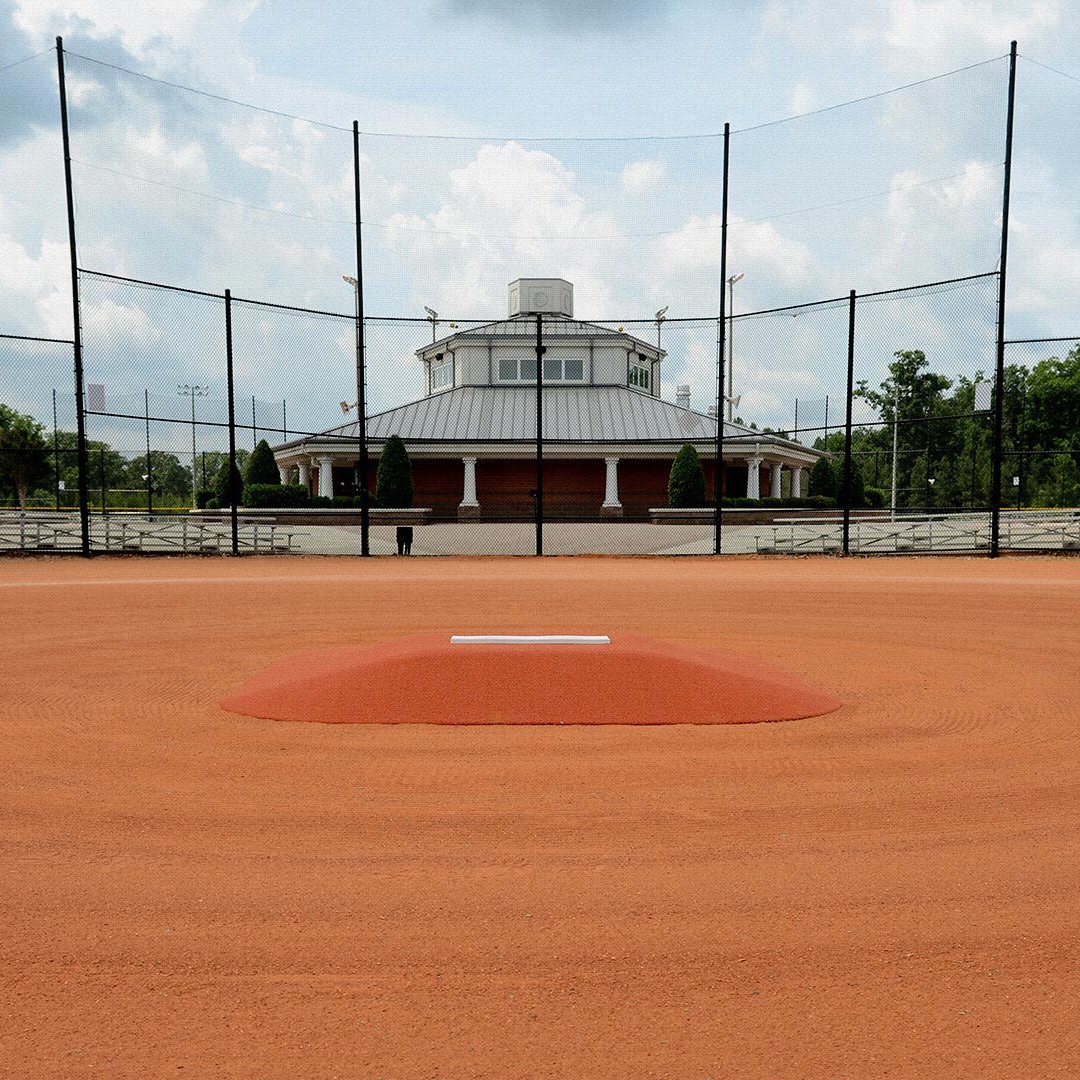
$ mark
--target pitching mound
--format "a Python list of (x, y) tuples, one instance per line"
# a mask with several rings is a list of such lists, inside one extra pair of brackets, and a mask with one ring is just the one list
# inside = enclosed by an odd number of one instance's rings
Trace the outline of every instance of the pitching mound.
[(376, 724), (416, 723), (454, 725), (495, 724), (550, 725), (585, 724), (732, 724), (792, 720), (820, 715), (838, 708), (841, 702), (782, 670), (739, 655), (695, 649), (624, 634), (607, 637), (537, 636), (526, 637), (454, 636), (444, 634), (392, 641), (369, 647), (354, 646), (306, 651), (283, 659), (220, 703), (225, 710), (255, 717), (306, 722)]

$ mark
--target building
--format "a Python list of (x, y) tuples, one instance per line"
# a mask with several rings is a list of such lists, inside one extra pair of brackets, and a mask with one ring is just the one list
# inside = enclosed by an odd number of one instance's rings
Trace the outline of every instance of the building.
[[(536, 482), (536, 313), (543, 313), (544, 512), (554, 518), (643, 517), (650, 508), (666, 506), (670, 463), (683, 444), (692, 443), (703, 461), (708, 491), (712, 493), (717, 415), (691, 410), (689, 386), (678, 386), (674, 403), (660, 398), (663, 349), (623, 330), (573, 318), (573, 285), (561, 279), (520, 279), (510, 284), (508, 318), (459, 330), (415, 352), (424, 369), (425, 396), (415, 401), (368, 417), (367, 434), (374, 486), (374, 464), (386, 439), (397, 434), (407, 445), (413, 468), (416, 506), (432, 507), (437, 517), (504, 518), (532, 515)], [(753, 497), (805, 494), (807, 470), (820, 455), (795, 441), (726, 422), (722, 478), (724, 494)], [(356, 488), (357, 424), (353, 421), (320, 434), (283, 443), (273, 450), (284, 481), (295, 477), (317, 495), (354, 494)]]

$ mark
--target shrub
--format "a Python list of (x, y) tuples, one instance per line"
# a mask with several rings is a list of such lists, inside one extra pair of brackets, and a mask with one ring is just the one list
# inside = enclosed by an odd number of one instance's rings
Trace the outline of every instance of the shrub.
[(321, 508), (330, 507), (334, 504), (333, 503), (331, 498), (326, 496), (317, 495), (310, 499), (310, 506)]
[(839, 480), (833, 460), (827, 456), (818, 459), (812, 468), (810, 478), (810, 493), (835, 499), (839, 492)]
[(244, 484), (249, 485), (280, 485), (280, 474), (271, 449), (268, 442), (261, 438), (246, 462), (244, 473)]
[(380, 457), (376, 475), (376, 496), (379, 505), (384, 507), (405, 508), (413, 506), (414, 490), (411, 465), (406, 448), (401, 438), (395, 435), (387, 439)]
[(221, 502), (215, 497), (211, 497), (206, 502), (205, 509), (212, 510), (218, 510), (222, 508)]
[(215, 493), (213, 489), (199, 489), (196, 493), (196, 508), (203, 509), (209, 508), (208, 503), (215, 498)]
[(300, 485), (262, 484), (246, 484), (244, 491), (244, 505), (253, 508), (291, 508), (304, 507), (309, 504), (309, 496), (306, 488)]
[[(231, 505), (231, 495), (229, 485), (230, 462), (227, 457), (222, 463), (214, 480), (214, 494), (221, 507), (227, 507)], [(243, 478), (238, 467), (233, 469), (234, 484), (239, 505), (243, 500)]]
[(865, 505), (873, 509), (880, 509), (884, 507), (886, 500), (886, 494), (882, 489), (871, 487), (865, 488)]
[(680, 450), (672, 463), (668, 485), (669, 506), (675, 508), (700, 507), (705, 504), (706, 496), (704, 472), (698, 454), (692, 445), (686, 443)]

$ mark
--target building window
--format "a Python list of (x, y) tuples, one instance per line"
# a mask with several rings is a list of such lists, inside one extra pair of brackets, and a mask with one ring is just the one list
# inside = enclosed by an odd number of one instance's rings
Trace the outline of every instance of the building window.
[(579, 383), (584, 381), (584, 372), (585, 366), (583, 358), (571, 356), (549, 356), (544, 357), (544, 381), (555, 383), (563, 382), (568, 383)]
[(454, 382), (454, 363), (452, 354), (433, 359), (430, 366), (430, 383), (432, 392), (452, 386)]
[(536, 382), (536, 360), (534, 355), (520, 357), (508, 355), (499, 356), (498, 367), (498, 378), (500, 382)]
[(631, 354), (628, 369), (628, 386), (652, 393), (651, 376), (651, 361), (641, 354)]

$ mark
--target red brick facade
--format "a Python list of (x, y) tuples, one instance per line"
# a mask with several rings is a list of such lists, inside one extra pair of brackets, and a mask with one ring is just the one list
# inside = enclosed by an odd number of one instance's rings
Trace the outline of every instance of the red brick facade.
[[(547, 457), (544, 461), (545, 516), (598, 517), (605, 494), (605, 462), (603, 458), (574, 459)], [(533, 514), (537, 467), (534, 459), (486, 459), (480, 456), (476, 465), (477, 497), (482, 518), (528, 518)], [(625, 517), (644, 517), (649, 509), (668, 505), (667, 488), (672, 459), (620, 458), (618, 466), (619, 497)], [(439, 517), (455, 517), (463, 495), (464, 469), (461, 459), (413, 457), (414, 505), (431, 507)], [(724, 468), (725, 494), (745, 495), (747, 467), (730, 464)], [(334, 494), (351, 494), (355, 491), (352, 469), (334, 468)], [(708, 495), (713, 493), (713, 462), (707, 459), (702, 461)], [(761, 469), (762, 494), (768, 494), (769, 468)], [(373, 490), (377, 457), (370, 463), (370, 486)], [(317, 469), (313, 469), (312, 490), (317, 491)]]

